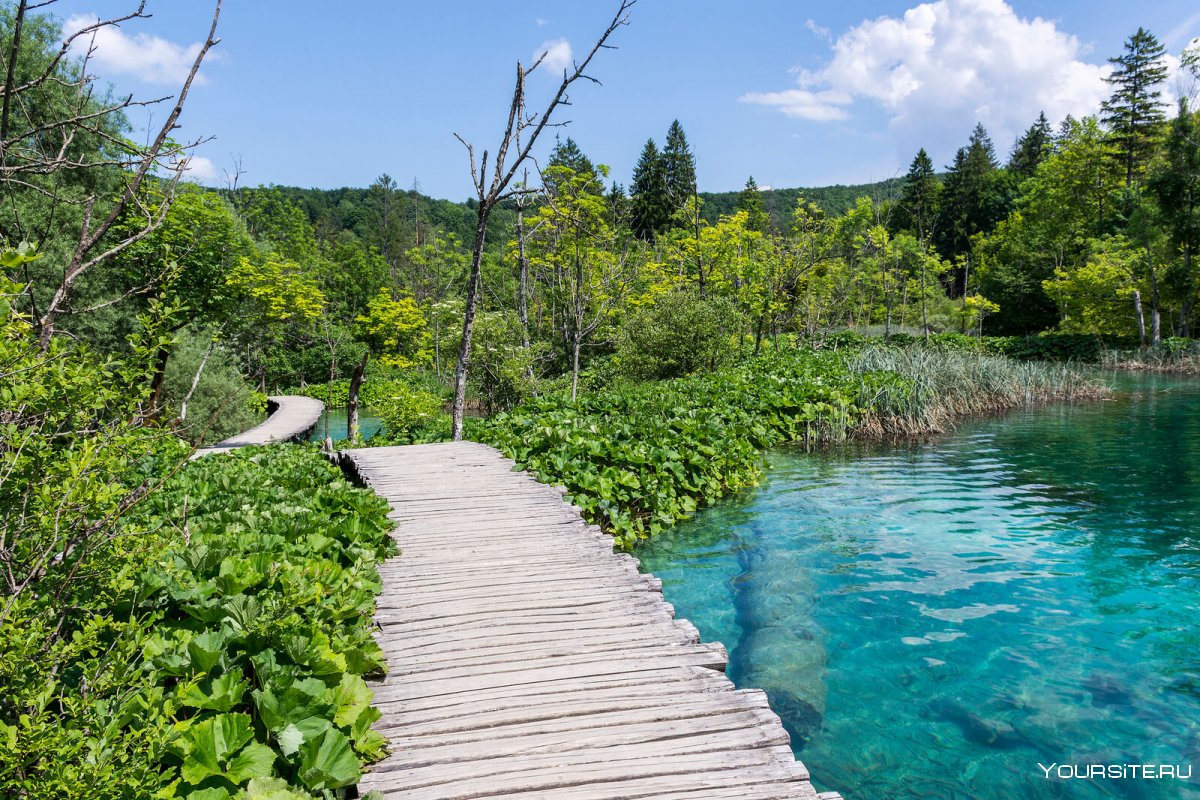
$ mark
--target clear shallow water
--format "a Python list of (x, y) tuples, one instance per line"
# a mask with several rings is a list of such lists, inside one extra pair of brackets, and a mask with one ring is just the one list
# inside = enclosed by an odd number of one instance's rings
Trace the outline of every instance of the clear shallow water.
[[(1200, 798), (1200, 383), (1166, 378), (1116, 378), (1122, 390), (1111, 403), (1037, 409), (962, 425), (956, 435), (930, 443), (900, 447), (851, 448), (823, 454), (776, 451), (764, 485), (709, 509), (638, 550), (644, 569), (662, 578), (667, 599), (703, 632), (730, 647), (729, 674), (738, 685), (764, 688), (792, 735), (794, 748), (823, 788), (841, 790), (849, 800), (924, 798)], [(1191, 764), (1193, 780), (1047, 779), (1038, 764)]]
[[(329, 427), (329, 433), (335, 442), (347, 438), (348, 434), (348, 418), (345, 408), (326, 410), (310, 435), (308, 441), (321, 442), (325, 436), (325, 418), (328, 417)], [(368, 411), (360, 410), (360, 430), (362, 438), (366, 440), (375, 435), (382, 427), (382, 421), (379, 417), (371, 416)]]

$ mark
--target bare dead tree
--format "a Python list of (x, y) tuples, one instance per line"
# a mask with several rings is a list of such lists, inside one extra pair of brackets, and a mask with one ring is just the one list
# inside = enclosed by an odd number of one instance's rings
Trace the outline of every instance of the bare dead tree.
[[(96, 33), (131, 20), (149, 18), (143, 0), (131, 13), (98, 21), (66, 36), (60, 47), (32, 77), (18, 75), (17, 66), (30, 13), (51, 6), (58, 0), (20, 1), (15, 9), (12, 42), (6, 54), (5, 81), (0, 91), (0, 180), (11, 200), (16, 191), (29, 190), (43, 196), (52, 208), (66, 203), (82, 208), (82, 221), (75, 232), (71, 251), (44, 308), (38, 309), (32, 283), (26, 287), (31, 314), (42, 350), (47, 350), (60, 316), (68, 312), (74, 289), (83, 276), (154, 231), (162, 224), (194, 148), (207, 139), (181, 143), (171, 140), (188, 95), (207, 53), (221, 41), (216, 35), (222, 3), (216, 0), (209, 30), (177, 95), (137, 101), (131, 95), (107, 103), (97, 98), (89, 64), (96, 51)], [(115, 134), (112, 125), (127, 109), (150, 106), (173, 99), (172, 110), (145, 145), (135, 145)], [(117, 171), (122, 187), (114, 200), (99, 190), (82, 197), (66, 197), (57, 190), (56, 175), (100, 170)], [(55, 86), (74, 94), (71, 107), (46, 119), (38, 118), (32, 92), (44, 86)], [(74, 145), (87, 136), (104, 143), (100, 153), (78, 154)], [(162, 200), (152, 204), (145, 201), (145, 188), (161, 176)], [(68, 57), (80, 42), (87, 42), (87, 49), (77, 69)], [(132, 216), (138, 223), (115, 237), (110, 237), (118, 223)], [(18, 218), (16, 224), (23, 236), (27, 233)]]
[(477, 223), (472, 251), (472, 258), (466, 293), (462, 338), (455, 376), (455, 393), (452, 414), (452, 432), (455, 442), (462, 439), (463, 423), (473, 327), (480, 293), (480, 274), (488, 220), (496, 204), (528, 190), (523, 187), (509, 189), (512, 180), (527, 159), (538, 138), (545, 129), (560, 124), (550, 122), (558, 106), (570, 105), (569, 88), (580, 79), (599, 84), (598, 80), (585, 72), (600, 49), (615, 49), (606, 43), (615, 31), (628, 23), (630, 11), (636, 0), (622, 0), (616, 13), (587, 55), (564, 71), (561, 83), (541, 114), (528, 114), (526, 108), (525, 79), (544, 62), (545, 53), (541, 54), (527, 70), (517, 62), (515, 83), (507, 122), (489, 169), (489, 153), (485, 150), (477, 161), (475, 147), (456, 133), (456, 138), (467, 148), (472, 179), (477, 199)]

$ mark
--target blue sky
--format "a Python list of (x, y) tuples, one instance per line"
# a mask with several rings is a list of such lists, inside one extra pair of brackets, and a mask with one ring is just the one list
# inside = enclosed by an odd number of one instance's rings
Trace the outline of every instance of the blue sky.
[[(739, 189), (750, 173), (764, 186), (793, 187), (876, 180), (903, 173), (917, 147), (926, 146), (937, 165), (947, 164), (977, 119), (989, 126), (1001, 155), (1043, 107), (1051, 117), (1093, 111), (1106, 90), (1101, 81), (1105, 61), (1140, 24), (1155, 32), (1176, 55), (1200, 32), (1200, 10), (1192, 0), (1141, 3), (1083, 0), (962, 0), (822, 3), (775, 0), (639, 0), (630, 23), (612, 39), (619, 49), (600, 53), (591, 71), (604, 85), (580, 85), (559, 119), (572, 121), (566, 130), (595, 161), (612, 166), (614, 178), (625, 184), (646, 138), (661, 142), (671, 119), (679, 118), (697, 155), (701, 190)], [(531, 0), (417, 3), (364, 0), (344, 3), (310, 0), (226, 0), (219, 33), (223, 39), (184, 111), (182, 136), (215, 135), (198, 153), (196, 177), (215, 185), (240, 156), (244, 183), (326, 187), (364, 186), (385, 171), (406, 188), (416, 180), (427, 194), (458, 200), (471, 194), (465, 151), (452, 135), (457, 132), (480, 147), (494, 148), (506, 115), (515, 60), (527, 61), (544, 45), (561, 54), (564, 39), (576, 54), (590, 45), (616, 9), (616, 3)], [(150, 20), (133, 22), (98, 44), (96, 71), (119, 91), (145, 96), (172, 91), (191, 46), (203, 38), (212, 9), (206, 0), (149, 0)], [(112, 14), (136, 4), (131, 0), (61, 0), (54, 8), (62, 19)], [(530, 77), (533, 106), (555, 82), (549, 72)]]

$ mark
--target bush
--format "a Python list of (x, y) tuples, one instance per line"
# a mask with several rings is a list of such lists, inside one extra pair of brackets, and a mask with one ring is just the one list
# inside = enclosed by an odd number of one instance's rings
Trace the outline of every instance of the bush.
[[(217, 346), (209, 357), (188, 407), (185, 425), (180, 428), (180, 435), (197, 440), (199, 444), (211, 444), (247, 430), (262, 422), (265, 417), (259, 395), (244, 379), (235, 360), (223, 346)], [(192, 381), (209, 345), (209, 338), (197, 332), (187, 331), (181, 335), (176, 349), (168, 363), (165, 379), (164, 397), (168, 410), (164, 418), (176, 418), (180, 412), (180, 403), (190, 390)]]
[(702, 369), (713, 370), (729, 364), (736, 356), (736, 337), (743, 327), (742, 316), (733, 302), (724, 298), (702, 299), (693, 291), (675, 290), (657, 299), (653, 304), (638, 311), (621, 328), (616, 362), (622, 374), (635, 379), (664, 379), (684, 376)]
[(371, 618), (380, 584), (375, 565), (392, 551), (386, 501), (350, 485), (315, 449), (281, 444), (192, 461), (120, 523), (127, 552), (113, 561), (113, 572), (88, 595), (73, 599), (78, 611), (58, 629), (49, 597), (0, 623), (0, 681), (7, 689), (0, 701), (0, 796), (72, 798), (182, 797), (228, 800), (251, 783), (278, 798), (335, 797), (358, 780), (362, 763), (381, 757), (386, 742), (369, 727), (378, 717), (363, 677), (384, 671), (383, 655), (371, 637)]
[(372, 405), (372, 411), (382, 419), (384, 428), (383, 440), (390, 444), (407, 444), (422, 441), (434, 441), (449, 437), (450, 429), (449, 416), (445, 413), (443, 399), (426, 391), (393, 383), (386, 398)]

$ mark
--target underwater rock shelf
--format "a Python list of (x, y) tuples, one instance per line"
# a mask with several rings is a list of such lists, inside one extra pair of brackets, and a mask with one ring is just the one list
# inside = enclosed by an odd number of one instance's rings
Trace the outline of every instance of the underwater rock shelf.
[(392, 505), (401, 554), (383, 565), (377, 639), (388, 656), (389, 676), (375, 685), (375, 702), (384, 714), (376, 726), (390, 741), (392, 754), (363, 777), (358, 789), (410, 800), (515, 796), (546, 798), (792, 798), (839, 800), (836, 793), (819, 794), (789, 747), (789, 738), (761, 690), (738, 690), (724, 674), (726, 651), (720, 644), (702, 644), (694, 625), (675, 618), (657, 579), (639, 573), (634, 557), (612, 552), (612, 538), (586, 523), (557, 489), (540, 484), (490, 447), (468, 442), (342, 451), (345, 465)]

